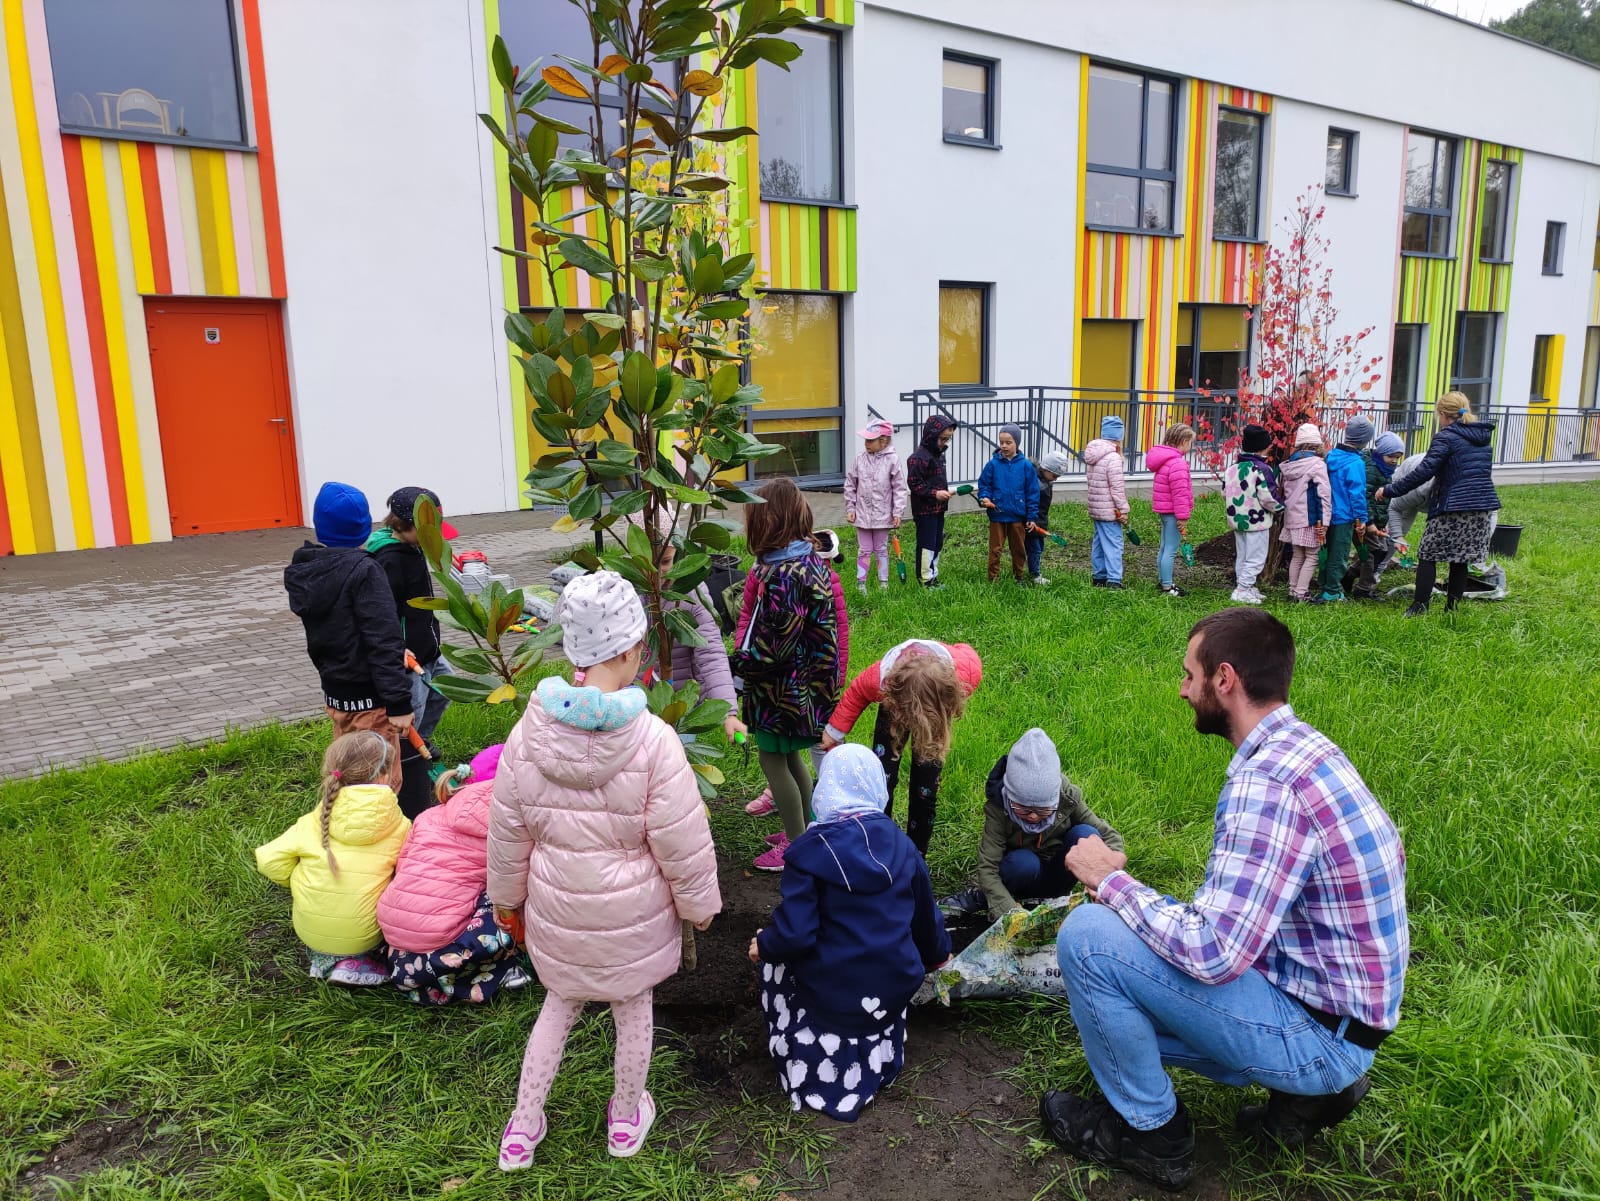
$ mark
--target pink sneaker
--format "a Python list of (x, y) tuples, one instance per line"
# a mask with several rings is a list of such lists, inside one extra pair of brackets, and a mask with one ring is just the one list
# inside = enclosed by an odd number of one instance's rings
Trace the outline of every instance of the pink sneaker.
[(756, 871), (779, 872), (784, 871), (784, 855), (789, 845), (789, 839), (785, 833), (779, 832), (777, 841), (773, 842), (769, 849), (754, 860), (753, 866)]
[(608, 1152), (612, 1157), (623, 1158), (631, 1157), (639, 1151), (656, 1117), (656, 1106), (648, 1090), (642, 1093), (637, 1111), (631, 1119), (623, 1120), (615, 1117), (609, 1101), (607, 1108)]
[(746, 804), (745, 810), (749, 815), (758, 817), (770, 815), (777, 810), (769, 788), (759, 796)]
[(515, 1171), (531, 1167), (536, 1147), (545, 1138), (547, 1123), (542, 1114), (534, 1134), (530, 1134), (514, 1128), (515, 1116), (508, 1122), (502, 1137), (499, 1153), (499, 1166), (502, 1171)]
[(781, 830), (769, 834), (763, 837), (768, 846), (775, 845), (786, 838), (786, 834)]
[(375, 987), (388, 983), (390, 976), (388, 963), (373, 953), (340, 959), (328, 973), (327, 979), (332, 983), (353, 987)]

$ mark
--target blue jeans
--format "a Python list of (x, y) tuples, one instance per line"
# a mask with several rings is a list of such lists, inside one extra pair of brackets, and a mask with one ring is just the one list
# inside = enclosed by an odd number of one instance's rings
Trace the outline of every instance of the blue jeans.
[(1220, 985), (1202, 984), (1164, 961), (1108, 907), (1085, 903), (1068, 915), (1058, 935), (1057, 954), (1072, 1013), (1091, 1071), (1113, 1107), (1137, 1130), (1157, 1129), (1175, 1114), (1176, 1094), (1162, 1065), (1178, 1066), (1231, 1086), (1261, 1085), (1290, 1094), (1314, 1096), (1339, 1092), (1370, 1070), (1374, 1055), (1314, 1022), (1301, 1005), (1252, 968), (1236, 980)]
[(1091, 552), (1093, 579), (1115, 583), (1121, 582), (1123, 571), (1123, 528), (1120, 522), (1095, 520), (1093, 524), (1094, 530)]
[(1042, 552), (1045, 540), (1043, 536), (1030, 533), (1025, 535), (1025, 547), (1028, 572), (1031, 577), (1038, 577), (1041, 573)]
[(1160, 519), (1162, 532), (1158, 556), (1158, 568), (1159, 582), (1162, 587), (1170, 587), (1173, 583), (1173, 572), (1175, 558), (1179, 551), (1181, 543), (1177, 517), (1173, 514), (1162, 513), (1158, 515)]
[(1040, 899), (1064, 896), (1077, 884), (1077, 877), (1064, 865), (1065, 852), (1081, 839), (1099, 833), (1095, 828), (1086, 824), (1079, 824), (1070, 828), (1061, 850), (1054, 858), (1047, 860), (1034, 849), (1027, 847), (1013, 848), (1002, 857), (998, 870), (1002, 885), (1016, 898)]
[(423, 674), (411, 674), (411, 683), (413, 722), (421, 736), (426, 740), (430, 740), (435, 729), (451, 702), (430, 686), (432, 680), (439, 675), (454, 674), (442, 656), (423, 666)]

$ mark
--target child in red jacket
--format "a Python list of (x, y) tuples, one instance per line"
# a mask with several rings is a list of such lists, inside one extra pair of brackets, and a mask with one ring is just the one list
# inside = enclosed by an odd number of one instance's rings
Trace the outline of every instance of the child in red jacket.
[(912, 754), (906, 833), (925, 856), (932, 832), (942, 767), (949, 748), (951, 727), (982, 680), (982, 663), (975, 651), (967, 644), (947, 645), (933, 640), (913, 639), (895, 646), (878, 662), (861, 672), (847, 688), (828, 723), (822, 742), (824, 752), (842, 743), (865, 708), (875, 702), (879, 707), (873, 734), (873, 748), (883, 766), (888, 788), (888, 812), (892, 812), (901, 759), (909, 740)]
[(1187, 536), (1187, 522), (1195, 506), (1190, 468), (1185, 457), (1195, 442), (1195, 430), (1187, 424), (1179, 423), (1168, 428), (1162, 445), (1152, 448), (1147, 455), (1147, 465), (1153, 473), (1152, 508), (1161, 521), (1162, 534), (1158, 558), (1159, 586), (1161, 592), (1174, 597), (1186, 595), (1173, 581), (1174, 562), (1182, 542)]

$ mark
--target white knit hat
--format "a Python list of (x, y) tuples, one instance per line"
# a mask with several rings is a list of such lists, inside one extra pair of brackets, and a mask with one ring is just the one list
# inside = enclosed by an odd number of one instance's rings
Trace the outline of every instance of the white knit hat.
[(625, 653), (644, 639), (647, 628), (645, 611), (636, 591), (623, 577), (613, 571), (600, 571), (572, 580), (562, 591), (555, 618), (562, 628), (564, 654), (577, 668), (587, 668)]
[(1295, 439), (1296, 446), (1311, 444), (1321, 445), (1323, 441), (1323, 436), (1318, 426), (1312, 423), (1306, 423), (1297, 428)]

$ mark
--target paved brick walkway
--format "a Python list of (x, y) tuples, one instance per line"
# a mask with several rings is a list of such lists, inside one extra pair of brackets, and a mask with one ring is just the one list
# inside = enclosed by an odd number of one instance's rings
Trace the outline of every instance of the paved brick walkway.
[[(0, 706), (5, 736), (0, 745), (0, 777), (27, 775), (53, 766), (127, 757), (143, 750), (223, 737), (227, 729), (321, 714), (316, 675), (305, 654), (303, 627), (289, 611), (280, 576), (293, 551), (308, 534), (301, 529), (192, 537), (156, 545), (0, 559), (0, 595), (7, 611), (0, 632)], [(575, 539), (550, 533), (551, 514), (514, 513), (460, 518), (458, 546), (482, 549), (494, 567), (524, 584), (546, 583), (551, 554)], [(812, 496), (821, 522), (842, 521), (837, 496)]]

